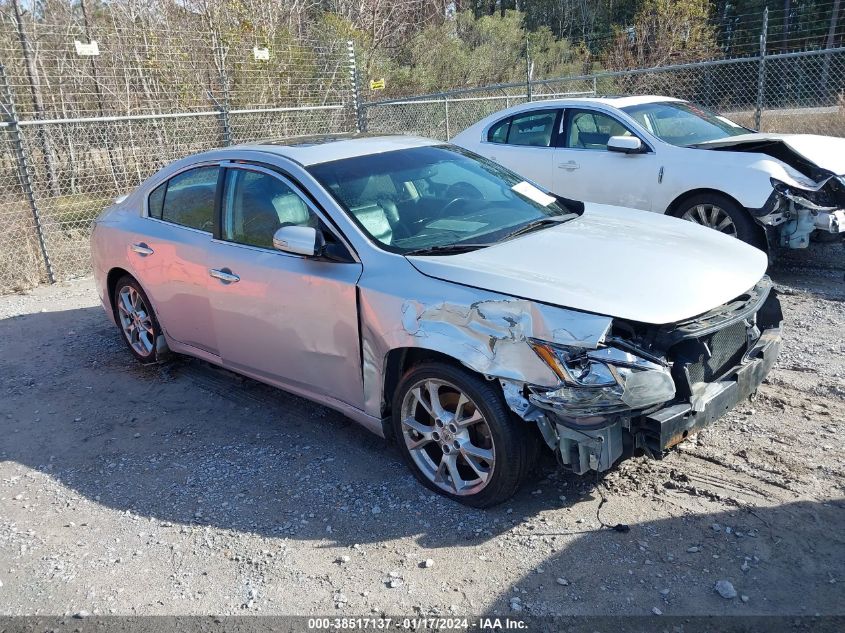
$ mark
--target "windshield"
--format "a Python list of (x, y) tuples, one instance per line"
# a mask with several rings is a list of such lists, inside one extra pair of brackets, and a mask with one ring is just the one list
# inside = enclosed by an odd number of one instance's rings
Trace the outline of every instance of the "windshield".
[(752, 131), (720, 115), (687, 102), (656, 102), (621, 108), (625, 112), (658, 138), (676, 146), (689, 146), (704, 142), (748, 133)]
[(335, 198), (365, 232), (382, 248), (399, 253), (459, 249), (462, 244), (469, 248), (480, 248), (505, 239), (521, 228), (528, 230), (552, 224), (551, 220), (563, 221), (577, 216), (583, 206), (575, 202), (569, 210), (562, 202), (509, 171), (487, 160), (453, 146), (426, 146), (362, 156), (313, 165), (308, 170)]

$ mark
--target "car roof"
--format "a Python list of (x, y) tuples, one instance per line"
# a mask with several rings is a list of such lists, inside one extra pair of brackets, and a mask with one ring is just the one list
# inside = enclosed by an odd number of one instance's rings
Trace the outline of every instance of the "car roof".
[(673, 97), (654, 95), (618, 96), (608, 95), (606, 96), (578, 96), (536, 100), (520, 104), (503, 111), (497, 112), (496, 115), (506, 112), (517, 112), (539, 107), (574, 107), (592, 104), (600, 104), (619, 108), (650, 103), (684, 101)]
[(304, 166), (367, 155), (377, 154), (391, 151), (442, 144), (442, 141), (412, 136), (372, 136), (352, 134), (296, 137), (279, 140), (258, 141), (236, 146), (228, 149), (253, 150), (280, 155), (297, 162)]

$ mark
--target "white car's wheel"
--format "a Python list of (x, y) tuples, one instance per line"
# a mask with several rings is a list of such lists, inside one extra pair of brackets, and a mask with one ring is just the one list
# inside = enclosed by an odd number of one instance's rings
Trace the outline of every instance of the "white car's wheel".
[(758, 248), (764, 248), (765, 242), (763, 230), (753, 221), (748, 212), (734, 201), (726, 196), (717, 193), (696, 195), (686, 199), (676, 210), (674, 214), (680, 218), (720, 232), (738, 239)]

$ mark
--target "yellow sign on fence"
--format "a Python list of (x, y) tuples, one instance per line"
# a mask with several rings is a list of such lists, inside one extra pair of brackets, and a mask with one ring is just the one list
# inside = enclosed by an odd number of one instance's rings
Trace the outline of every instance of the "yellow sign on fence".
[(377, 90), (385, 90), (385, 79), (383, 78), (378, 80), (370, 80), (370, 90), (374, 91)]

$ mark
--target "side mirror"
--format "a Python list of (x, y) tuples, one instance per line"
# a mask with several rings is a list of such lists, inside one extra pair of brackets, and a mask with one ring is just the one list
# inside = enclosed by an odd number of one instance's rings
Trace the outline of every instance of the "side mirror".
[(644, 153), (644, 146), (642, 142), (638, 137), (629, 135), (627, 136), (613, 136), (608, 140), (607, 147), (608, 151), (618, 152), (628, 154)]
[(314, 257), (322, 255), (325, 244), (322, 232), (312, 227), (304, 226), (289, 225), (278, 228), (273, 237), (273, 247), (280, 251), (310, 257)]

